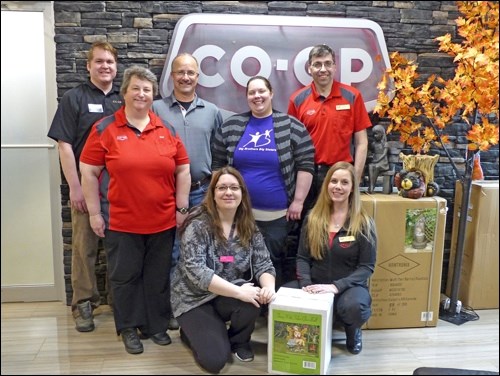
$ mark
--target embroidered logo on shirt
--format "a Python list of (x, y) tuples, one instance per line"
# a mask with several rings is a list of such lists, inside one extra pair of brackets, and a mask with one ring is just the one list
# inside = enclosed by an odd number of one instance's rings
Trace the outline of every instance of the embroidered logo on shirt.
[(118, 135), (117, 138), (118, 141), (124, 141), (128, 139), (129, 138), (125, 135)]
[(311, 116), (315, 114), (317, 112), (313, 109), (311, 109), (307, 111), (306, 114), (307, 115)]

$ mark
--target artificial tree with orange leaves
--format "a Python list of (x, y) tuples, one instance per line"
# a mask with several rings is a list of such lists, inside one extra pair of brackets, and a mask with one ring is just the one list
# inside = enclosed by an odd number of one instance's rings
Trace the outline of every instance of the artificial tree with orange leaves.
[[(425, 154), (433, 147), (441, 147), (445, 152), (463, 188), (462, 211), (460, 219), (451, 298), (450, 313), (458, 308), (458, 288), (463, 251), (467, 212), (469, 206), (474, 155), (478, 152), (487, 150), (499, 140), (498, 118), (499, 112), (499, 3), (490, 1), (457, 2), (458, 9), (463, 15), (456, 20), (458, 34), (461, 38), (461, 44), (453, 43), (450, 33), (436, 39), (439, 43), (439, 50), (452, 56), (456, 65), (454, 78), (446, 80), (433, 74), (424, 82), (418, 85), (418, 65), (397, 52), (391, 54), (391, 65), (378, 87), (380, 91), (374, 112), (390, 120), (386, 133), (399, 132), (401, 141), (412, 148), (416, 154)], [(442, 130), (456, 125), (456, 115), (460, 117), (468, 126), (466, 137), (468, 141), (465, 157), (465, 172), (459, 171), (448, 151), (449, 140)]]

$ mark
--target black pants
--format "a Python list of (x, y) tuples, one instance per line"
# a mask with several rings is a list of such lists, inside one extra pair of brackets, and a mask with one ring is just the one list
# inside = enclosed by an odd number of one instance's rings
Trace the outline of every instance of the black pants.
[[(295, 275), (295, 263), (290, 264), (286, 262), (287, 250), (287, 238), (293, 225), (292, 221), (287, 221), (285, 216), (278, 219), (270, 221), (256, 221), (257, 225), (264, 237), (265, 242), (270, 254), (271, 259), (276, 272), (276, 280), (275, 284), (276, 290), (284, 283), (286, 282), (286, 276), (291, 274)], [(293, 270), (286, 270), (291, 267)]]
[[(260, 309), (251, 304), (233, 298), (218, 296), (218, 297), (177, 317), (179, 323), (188, 340), (195, 359), (201, 367), (212, 373), (219, 373), (231, 357), (232, 352), (240, 346), (249, 344)], [(230, 321), (229, 329), (225, 324)]]
[(157, 233), (145, 235), (106, 230), (104, 243), (107, 255), (109, 279), (113, 294), (114, 314), (115, 326), (118, 334), (126, 328), (139, 328), (142, 333), (150, 335), (167, 331), (170, 314), (170, 282), (169, 273), (171, 261), (171, 255), (176, 228)]
[(321, 190), (321, 187), (328, 171), (331, 166), (327, 165), (315, 165), (315, 171), (309, 192), (304, 203), (304, 207), (302, 215), (302, 218), (314, 205)]
[[(367, 288), (362, 286), (356, 286), (347, 289), (339, 294), (335, 294), (333, 310), (333, 324), (337, 323), (348, 328), (360, 328), (371, 317), (371, 305), (372, 299)], [(299, 284), (298, 281), (292, 281), (284, 285), (284, 287), (295, 288), (299, 288)]]

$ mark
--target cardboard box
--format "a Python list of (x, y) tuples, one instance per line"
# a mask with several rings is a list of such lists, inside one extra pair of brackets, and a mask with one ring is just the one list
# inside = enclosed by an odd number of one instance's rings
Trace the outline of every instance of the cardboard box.
[(331, 360), (332, 324), (334, 293), (320, 294), (311, 294), (299, 289), (281, 287), (278, 291), (276, 299), (270, 304), (268, 322), (268, 372), (280, 374), (326, 374)]
[[(468, 306), (474, 309), (499, 309), (499, 222), (498, 218), (499, 196), (499, 181), (487, 181), (481, 180), (472, 182), (464, 242), (464, 250), (462, 261), (460, 279), (458, 290), (458, 298), (464, 306)], [(449, 265), (446, 293), (451, 298), (451, 293), (458, 237), (458, 232), (462, 202), (462, 184), (456, 181), (455, 200)]]
[(375, 219), (378, 242), (376, 268), (368, 284), (372, 298), (372, 315), (366, 324), (366, 329), (421, 327), (436, 326), (439, 316), (440, 295), (447, 203), (445, 199), (440, 197), (423, 197), (419, 199), (409, 199), (393, 194), (362, 194), (361, 199), (363, 207)]

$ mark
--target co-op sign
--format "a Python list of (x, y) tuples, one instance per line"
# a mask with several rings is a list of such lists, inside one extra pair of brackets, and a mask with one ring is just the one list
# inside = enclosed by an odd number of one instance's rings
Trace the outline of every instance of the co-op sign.
[(274, 89), (273, 107), (286, 113), (290, 95), (297, 89), (309, 84), (312, 80), (307, 70), (308, 53), (315, 44), (327, 44), (335, 50), (337, 67), (335, 79), (355, 87), (362, 92), (367, 110), (371, 111), (375, 106), (378, 93), (377, 85), (390, 63), (382, 29), (373, 21), (362, 19), (222, 14), (191, 14), (183, 17), (177, 22), (160, 83), (160, 91), (162, 96), (170, 95), (173, 90), (173, 85), (170, 75), (172, 61), (177, 54), (187, 52), (195, 56), (200, 64), (200, 73), (197, 92), (200, 97), (214, 103), (222, 109), (232, 113), (244, 112), (249, 110), (246, 98), (246, 85), (249, 78), (258, 74), (269, 79)]

